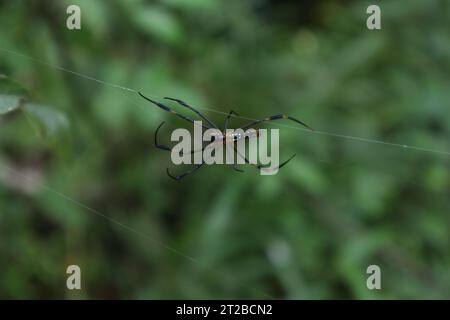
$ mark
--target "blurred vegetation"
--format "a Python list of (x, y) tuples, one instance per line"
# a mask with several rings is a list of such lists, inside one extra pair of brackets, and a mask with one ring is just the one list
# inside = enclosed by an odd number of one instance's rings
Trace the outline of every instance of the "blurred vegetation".
[[(163, 119), (170, 127), (191, 126), (152, 106), (132, 92), (121, 90), (70, 74), (33, 60), (0, 49), (0, 298), (281, 298), (286, 299), (365, 298), (450, 298), (450, 188), (449, 155), (383, 145), (280, 127), (282, 159), (296, 152), (298, 156), (275, 176), (264, 177), (249, 167), (241, 175), (228, 166), (209, 166), (177, 183), (166, 176), (166, 167), (173, 169), (169, 155), (153, 147), (153, 133)], [(227, 112), (231, 109), (252, 119), (279, 113), (288, 113), (323, 131), (449, 151), (450, 123), (450, 4), (445, 0), (376, 1), (382, 8), (382, 31), (368, 31), (366, 25), (368, 1), (173, 0), (51, 1), (0, 1), (0, 47), (109, 82), (119, 84), (158, 97), (170, 96), (185, 100), (192, 105)], [(82, 291), (69, 291), (65, 287), (67, 265), (76, 264), (82, 268)], [(78, 3), (82, 13), (82, 31), (71, 31), (66, 28), (66, 6)], [(366, 268), (373, 263), (382, 269), (382, 291), (366, 289)], [(208, 112), (208, 116), (223, 124), (224, 114)], [(240, 119), (233, 119), (233, 127), (245, 122)], [(161, 136), (168, 141), (170, 130)], [(113, 223), (98, 213), (121, 223)]]

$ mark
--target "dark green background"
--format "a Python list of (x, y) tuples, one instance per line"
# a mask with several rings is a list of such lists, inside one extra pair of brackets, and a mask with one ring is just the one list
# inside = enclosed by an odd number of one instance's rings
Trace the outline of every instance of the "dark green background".
[[(43, 1), (2, 1), (0, 5), (0, 101), (4, 106), (10, 96), (27, 98), (14, 111), (0, 115), (0, 298), (282, 298), (286, 299), (365, 298), (450, 298), (449, 122), (450, 116), (450, 7), (448, 1), (271, 1), (267, 0)], [(178, 183), (166, 177), (166, 166), (174, 169), (168, 154), (154, 148), (153, 134), (160, 121), (168, 123), (161, 137), (168, 142), (170, 130), (179, 126), (192, 127), (141, 99), (137, 94), (69, 74), (2, 49), (8, 49), (112, 83), (118, 84), (159, 97), (170, 96), (180, 98), (195, 106), (226, 112), (232, 109), (246, 117), (257, 118), (284, 112), (305, 121), (317, 130), (439, 150), (447, 153), (425, 152), (282, 127), (295, 124), (279, 120), (282, 159), (294, 153), (298, 156), (275, 176), (264, 177), (249, 167), (241, 175), (228, 166), (209, 166)], [(79, 3), (82, 11), (82, 31), (71, 31), (66, 28), (66, 6)], [(376, 3), (382, 8), (382, 30), (370, 31), (366, 28), (366, 6)], [(66, 290), (66, 267), (74, 263), (82, 268), (82, 291)], [(369, 291), (366, 286), (366, 268), (373, 263), (382, 267), (382, 290)], [(225, 121), (223, 113), (207, 112), (218, 123)], [(246, 121), (234, 118), (232, 126), (238, 126)]]

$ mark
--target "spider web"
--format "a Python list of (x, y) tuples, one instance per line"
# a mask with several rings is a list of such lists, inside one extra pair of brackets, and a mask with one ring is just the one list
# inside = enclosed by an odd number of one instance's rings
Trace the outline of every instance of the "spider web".
[[(42, 189), (59, 197), (91, 213), (97, 215), (118, 226), (130, 232), (145, 238), (171, 252), (183, 258), (188, 260), (207, 271), (220, 275), (220, 272), (216, 270), (208, 270), (209, 267), (194, 257), (183, 252), (167, 244), (144, 232), (138, 230), (95, 209), (77, 200), (46, 185), (38, 182), (38, 186)], [(316, 135), (349, 140), (355, 142), (380, 145), (381, 146), (395, 148), (410, 152), (420, 152), (443, 157), (446, 159), (450, 159), (450, 151), (400, 143), (396, 143), (372, 138), (368, 138), (350, 135), (331, 132), (323, 130), (317, 130), (311, 131), (301, 127), (279, 123), (268, 122), (267, 124), (273, 126), (284, 127), (295, 130), (299, 130), (311, 135)], [(95, 78), (89, 75), (74, 71), (24, 54), (7, 48), (0, 47), (0, 51), (19, 57), (30, 60), (36, 63), (91, 81), (103, 86), (122, 91), (120, 96), (126, 99), (135, 106), (142, 108), (148, 108), (148, 105), (143, 105), (142, 101), (123, 93), (133, 93), (137, 94), (139, 90)], [(26, 180), (31, 180), (28, 176), (11, 167), (0, 159), (0, 166), (11, 173), (20, 177)], [(199, 109), (227, 116), (229, 114), (216, 108), (206, 107), (196, 107)], [(324, 159), (314, 159), (332, 166), (355, 165), (351, 163), (339, 164), (332, 161)], [(246, 115), (234, 115), (233, 113), (232, 117), (252, 121), (257, 120), (256, 118)], [(144, 93), (148, 96), (157, 99), (162, 99), (163, 97), (157, 95)], [(265, 296), (271, 298), (267, 293), (259, 292)], [(410, 183), (420, 185), (420, 184), (410, 180)]]

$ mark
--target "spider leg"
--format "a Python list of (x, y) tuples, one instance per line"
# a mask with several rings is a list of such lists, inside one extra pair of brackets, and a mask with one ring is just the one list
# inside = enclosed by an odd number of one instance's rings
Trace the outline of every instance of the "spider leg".
[(235, 116), (239, 116), (239, 114), (235, 112), (232, 110), (231, 110), (228, 115), (225, 122), (224, 129), (224, 133), (225, 133), (228, 127), (229, 120), (232, 114), (237, 115)]
[(249, 123), (241, 128), (242, 129), (244, 130), (254, 125), (258, 124), (262, 122), (266, 122), (276, 120), (283, 119), (287, 119), (295, 122), (307, 128), (312, 131), (314, 131), (313, 129), (303, 122), (290, 116), (289, 116), (282, 114), (277, 114), (279, 115), (274, 115), (260, 120), (256, 120), (252, 122)]
[[(262, 165), (250, 163), (250, 161), (243, 155), (238, 151), (236, 147), (234, 148), (236, 152), (246, 163), (251, 165), (255, 167), (255, 168), (259, 170), (268, 168), (267, 167), (267, 165)], [(280, 165), (276, 168), (271, 169), (271, 170), (280, 169), (284, 166), (296, 156), (296, 154), (295, 154), (285, 161)]]
[(164, 99), (165, 99), (177, 102), (179, 104), (189, 109), (197, 114), (203, 119), (207, 122), (213, 127), (218, 129), (218, 127), (202, 113), (199, 111), (195, 109), (183, 101), (178, 99), (168, 97), (164, 97)]
[[(145, 96), (140, 92), (138, 92), (139, 95), (148, 101), (154, 104), (165, 111), (173, 114), (185, 120), (194, 124), (195, 124), (194, 120), (188, 117), (183, 115), (172, 109), (168, 107), (163, 104), (153, 100)], [(202, 127), (206, 129), (210, 129), (211, 128), (202, 124)]]
[[(246, 171), (243, 170), (238, 168), (237, 164), (235, 163), (233, 163), (233, 169), (238, 172), (242, 173)], [(229, 150), (232, 148), (228, 145), (227, 144), (227, 149)]]
[[(165, 123), (165, 121), (163, 121), (158, 127), (156, 130), (154, 140), (155, 146), (159, 149), (170, 152), (173, 150), (171, 148), (165, 145), (160, 144), (158, 141), (158, 140), (157, 136), (160, 129)], [(203, 151), (209, 146), (206, 146), (201, 149), (193, 150), (187, 153), (181, 153), (181, 155), (187, 154), (191, 154)]]
[(297, 154), (293, 154), (290, 158), (285, 161), (280, 165), (279, 165), (277, 169), (280, 169), (293, 159), (296, 155)]
[(169, 147), (158, 143), (158, 137), (157, 139), (158, 132), (163, 125), (164, 125), (165, 121), (163, 121), (158, 127), (156, 130), (155, 134), (154, 139), (155, 146), (159, 149), (171, 152), (171, 148)]
[[(203, 159), (203, 162), (197, 165), (192, 169), (180, 175), (176, 176), (172, 175), (169, 170), (169, 168), (166, 169), (168, 176), (175, 180), (180, 180), (187, 176), (188, 175), (196, 171), (206, 164), (205, 159)], [(203, 150), (211, 145), (209, 145), (204, 148), (201, 149)], [(199, 151), (201, 150), (196, 150)]]
[(176, 176), (172, 175), (169, 170), (169, 168), (166, 169), (166, 172), (169, 177), (177, 181), (182, 179), (188, 175), (196, 171), (200, 168), (206, 163), (204, 162), (200, 164), (195, 166), (194, 168), (180, 175)]

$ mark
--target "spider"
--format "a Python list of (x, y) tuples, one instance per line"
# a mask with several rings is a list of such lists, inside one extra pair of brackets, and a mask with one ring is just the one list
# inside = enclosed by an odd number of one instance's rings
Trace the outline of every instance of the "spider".
[[(239, 152), (234, 143), (243, 138), (249, 138), (248, 136), (244, 136), (237, 132), (233, 133), (232, 136), (227, 138), (227, 130), (229, 121), (232, 115), (238, 116), (240, 115), (232, 110), (228, 113), (225, 121), (223, 131), (202, 113), (186, 103), (182, 100), (168, 97), (163, 98), (167, 100), (173, 101), (197, 114), (201, 119), (205, 120), (208, 125), (201, 124), (204, 129), (210, 129), (214, 128), (219, 130), (221, 134), (215, 136), (215, 141), (225, 144), (231, 142), (236, 153), (244, 160), (246, 164), (249, 164), (260, 170), (266, 166), (252, 163), (245, 156)], [(282, 119), (287, 119), (295, 122), (311, 130), (314, 130), (301, 121), (290, 116), (282, 114), (278, 114), (258, 120), (254, 120), (239, 129), (245, 130), (260, 123)], [(192, 123), (195, 124), (193, 119), (183, 115), (161, 103), (153, 100), (138, 92), (140, 96), (155, 105), (167, 112), (174, 114), (180, 118)], [(168, 167), (166, 171), (169, 177), (175, 180), (180, 180), (201, 168), (205, 163), (203, 160), (202, 163), (196, 165), (193, 169), (176, 176), (171, 174)], [(157, 138), (158, 132), (165, 122), (163, 121), (158, 127), (155, 133), (154, 141), (157, 148), (162, 150), (172, 152), (171, 148), (165, 145), (159, 143)], [(286, 165), (291, 160), (295, 157), (295, 154), (289, 158), (278, 166), (279, 169)], [(236, 166), (236, 164), (233, 164), (233, 169), (239, 172), (245, 172)], [(194, 150), (189, 153), (191, 154), (199, 151), (203, 151), (205, 147), (200, 150)], [(258, 137), (258, 130), (256, 130), (256, 134)]]

